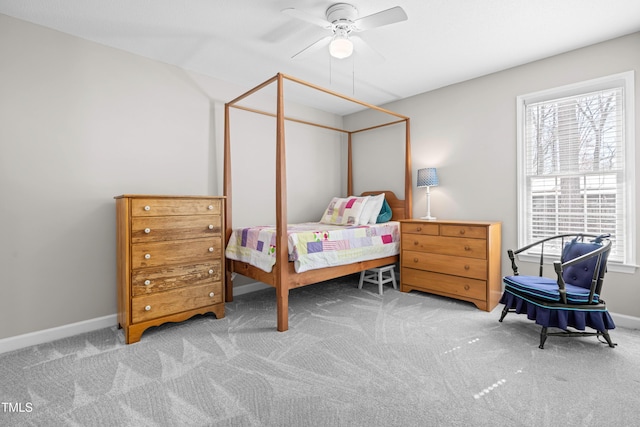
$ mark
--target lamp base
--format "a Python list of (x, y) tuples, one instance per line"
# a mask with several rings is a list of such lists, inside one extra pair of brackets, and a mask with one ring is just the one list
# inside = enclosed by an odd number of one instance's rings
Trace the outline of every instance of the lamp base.
[(427, 216), (421, 217), (421, 219), (430, 220), (436, 220), (436, 217), (435, 217), (428, 215)]

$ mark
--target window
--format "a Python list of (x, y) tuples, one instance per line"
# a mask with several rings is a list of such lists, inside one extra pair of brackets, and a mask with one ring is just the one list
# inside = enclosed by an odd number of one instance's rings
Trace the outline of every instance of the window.
[[(609, 260), (611, 270), (633, 272), (635, 260), (635, 217), (632, 210), (635, 205), (633, 95), (633, 71), (617, 75), (518, 97), (518, 189), (519, 247), (553, 235), (573, 232), (610, 233), (613, 245)], [(560, 248), (544, 247), (547, 253), (559, 253)]]

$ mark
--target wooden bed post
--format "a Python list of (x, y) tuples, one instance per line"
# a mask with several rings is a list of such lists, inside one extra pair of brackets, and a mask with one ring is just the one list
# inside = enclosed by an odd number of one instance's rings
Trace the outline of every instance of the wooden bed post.
[[(231, 169), (230, 133), (229, 115), (230, 111), (229, 104), (225, 104), (224, 137), (224, 151), (223, 194), (226, 198), (225, 203), (225, 248), (228, 243), (232, 232), (232, 200)], [(225, 302), (233, 302), (232, 262), (232, 261), (225, 258)]]
[(412, 204), (412, 175), (411, 154), (410, 131), (410, 119), (406, 117), (405, 122), (405, 130), (406, 128), (405, 137), (405, 192), (404, 196), (405, 204), (405, 217), (409, 219), (413, 217)]
[(274, 267), (276, 271), (276, 279), (275, 283), (277, 303), (277, 330), (281, 332), (288, 330), (288, 304), (289, 288), (288, 265), (288, 239), (286, 169), (286, 159), (284, 131), (285, 124), (283, 87), (284, 81), (282, 73), (277, 75), (277, 112), (276, 135), (276, 262)]
[(348, 151), (347, 164), (348, 162), (347, 169), (348, 167), (347, 176), (347, 192), (346, 196), (350, 196), (354, 194), (353, 191), (353, 181), (352, 158), (352, 132), (348, 132)]

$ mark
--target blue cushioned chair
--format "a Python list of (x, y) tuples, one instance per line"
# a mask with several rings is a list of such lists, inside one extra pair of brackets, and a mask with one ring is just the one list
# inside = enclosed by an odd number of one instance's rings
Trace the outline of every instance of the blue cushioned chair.
[[(542, 326), (539, 348), (543, 349), (547, 336), (559, 336), (572, 337), (590, 335), (604, 338), (610, 347), (614, 347), (608, 331), (616, 327), (608, 312), (604, 300), (600, 299), (607, 260), (611, 247), (610, 235), (575, 234), (564, 234), (546, 238), (516, 250), (508, 250), (514, 275), (503, 277), (504, 290), (500, 303), (505, 305), (499, 320), (501, 322), (509, 312), (526, 313), (528, 318)], [(540, 250), (539, 276), (524, 276), (519, 274), (514, 256), (537, 246)], [(557, 278), (543, 277), (543, 262), (545, 245), (562, 248), (560, 260), (553, 263)], [(563, 331), (550, 333), (547, 328), (557, 328)], [(586, 327), (592, 328), (595, 332), (586, 331)]]

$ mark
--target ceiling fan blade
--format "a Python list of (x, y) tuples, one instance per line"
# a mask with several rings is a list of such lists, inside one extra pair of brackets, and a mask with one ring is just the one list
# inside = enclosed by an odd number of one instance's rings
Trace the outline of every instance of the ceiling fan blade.
[(375, 13), (358, 19), (354, 21), (356, 28), (360, 31), (362, 31), (387, 25), (407, 20), (408, 18), (404, 10), (399, 6), (398, 6)]
[(354, 44), (354, 51), (358, 56), (362, 56), (365, 61), (370, 61), (376, 63), (380, 63), (385, 61), (385, 57), (378, 51), (360, 37), (356, 35), (352, 35), (350, 38)]
[(289, 16), (306, 22), (326, 29), (330, 29), (332, 25), (325, 19), (319, 18), (315, 16), (297, 9), (293, 8), (285, 8), (281, 12)]
[(316, 51), (324, 46), (328, 45), (328, 44), (333, 36), (325, 36), (308, 46), (303, 49), (291, 57), (293, 59), (302, 56), (306, 56), (306, 55)]
[(297, 20), (291, 20), (281, 25), (279, 25), (275, 28), (262, 35), (260, 39), (268, 43), (278, 43), (293, 37), (308, 27), (305, 23)]

